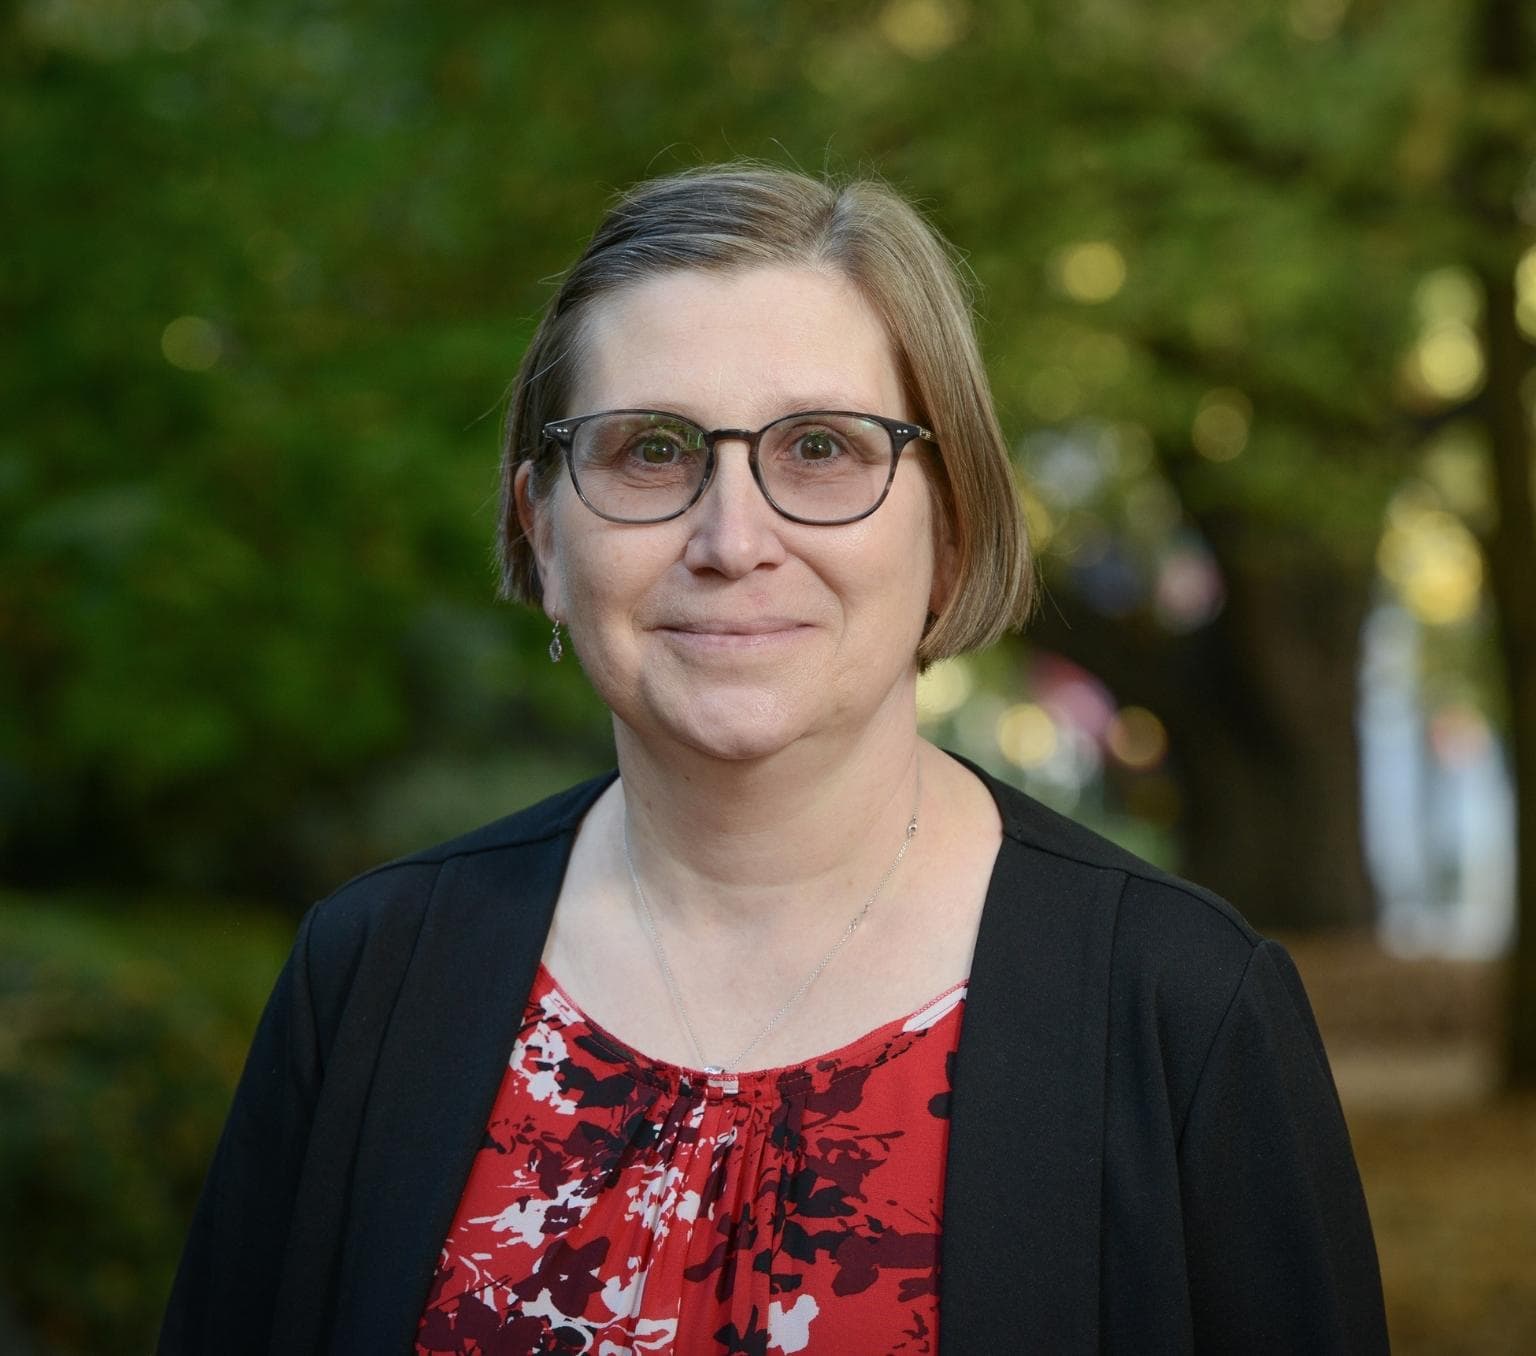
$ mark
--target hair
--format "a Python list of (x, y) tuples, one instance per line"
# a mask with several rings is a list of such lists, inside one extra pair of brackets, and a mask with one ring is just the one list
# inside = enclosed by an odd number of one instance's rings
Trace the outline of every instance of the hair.
[(533, 335), (511, 389), (501, 464), (501, 507), (497, 549), (503, 595), (539, 605), (542, 593), (533, 551), (519, 521), (514, 488), (519, 465), (531, 462), (530, 493), (536, 500), (551, 491), (563, 467), (560, 450), (541, 435), (544, 424), (572, 413), (567, 407), (584, 353), (586, 321), (597, 301), (675, 270), (733, 271), (765, 266), (804, 265), (833, 271), (854, 285), (884, 323), (914, 419), (932, 431), (938, 454), (928, 462), (943, 531), (955, 554), (952, 586), (943, 609), (926, 627), (916, 655), (919, 667), (991, 644), (1006, 630), (1024, 625), (1037, 600), (1035, 575), (1007, 451), (978, 349), (969, 295), (954, 251), (903, 197), (881, 181), (865, 178), (836, 183), (777, 167), (740, 163), (694, 169), (642, 182), (619, 196), (562, 282)]

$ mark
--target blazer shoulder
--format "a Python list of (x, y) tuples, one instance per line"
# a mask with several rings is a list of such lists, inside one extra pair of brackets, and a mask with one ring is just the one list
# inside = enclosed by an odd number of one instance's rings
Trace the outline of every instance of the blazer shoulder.
[[(1048, 911), (1062, 912), (1062, 900), (1077, 899), (1076, 917), (1058, 924), (1075, 944), (1086, 945), (1094, 959), (1083, 961), (1100, 974), (1108, 1018), (1124, 1068), (1141, 1067), (1136, 1056), (1152, 1058), (1141, 1070), (1150, 1083), (1165, 1083), (1171, 1104), (1182, 1117), (1218, 1032), (1244, 993), (1276, 967), (1294, 979), (1294, 970), (1282, 947), (1262, 937), (1231, 903), (1214, 892), (1148, 862), (1003, 783), (987, 779), (1002, 813), (1017, 878), (1007, 893), (1028, 907), (1049, 891)], [(1289, 985), (1294, 1000), (1264, 1008), (1278, 1027), (1289, 1022), (1289, 1009), (1306, 1005), (1298, 980)]]
[(1070, 873), (1114, 873), (1125, 878), (1117, 902), (1123, 925), (1128, 910), (1176, 942), (1202, 936), (1224, 941), (1245, 958), (1263, 940), (1233, 904), (1215, 892), (1156, 865), (1047, 806), (1017, 788), (973, 767), (991, 791), (1002, 818), (1004, 836), (1030, 852), (1051, 858), (1056, 869)]

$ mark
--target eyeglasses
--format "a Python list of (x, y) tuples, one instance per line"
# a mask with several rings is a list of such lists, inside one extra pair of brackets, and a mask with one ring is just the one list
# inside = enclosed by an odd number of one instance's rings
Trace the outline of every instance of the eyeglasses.
[(755, 431), (728, 428), (708, 431), (680, 415), (654, 410), (614, 410), (546, 423), (542, 433), (563, 449), (573, 485), (582, 501), (598, 516), (623, 524), (658, 523), (682, 515), (700, 499), (715, 473), (717, 444), (723, 440), (747, 442), (750, 470), (767, 502), (783, 517), (799, 523), (822, 525), (848, 524), (873, 514), (888, 494), (902, 450), (915, 439), (932, 441), (933, 435), (921, 426), (875, 415), (843, 411), (802, 411), (784, 416)]

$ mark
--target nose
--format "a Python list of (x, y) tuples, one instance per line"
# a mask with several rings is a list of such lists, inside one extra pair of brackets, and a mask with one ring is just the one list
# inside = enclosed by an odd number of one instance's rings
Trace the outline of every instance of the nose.
[(714, 474), (703, 495), (684, 518), (691, 529), (683, 560), (690, 570), (718, 573), (728, 578), (742, 578), (758, 567), (780, 564), (786, 553), (779, 531), (783, 521), (765, 498), (752, 473), (744, 440), (722, 438), (716, 444)]

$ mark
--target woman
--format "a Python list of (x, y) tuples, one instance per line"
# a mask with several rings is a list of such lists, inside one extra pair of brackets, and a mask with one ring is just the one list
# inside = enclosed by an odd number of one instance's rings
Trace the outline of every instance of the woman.
[(162, 1337), (161, 1352), (1184, 1352), (1374, 1352), (1387, 1350), (1370, 1226), (1326, 1061), (1293, 967), (1221, 900), (1146, 864), (919, 740), (913, 691), (922, 665), (987, 643), (1026, 615), (1032, 586), (1022, 528), (964, 297), (945, 249), (906, 204), (878, 183), (836, 187), (782, 170), (727, 166), (641, 184), (618, 202), (560, 288), (525, 358), (513, 396), (504, 463), (503, 559), (508, 590), (547, 612), (557, 661), (569, 646), (612, 711), (619, 773), (359, 879), (310, 912), (264, 1018), (194, 1225)]

